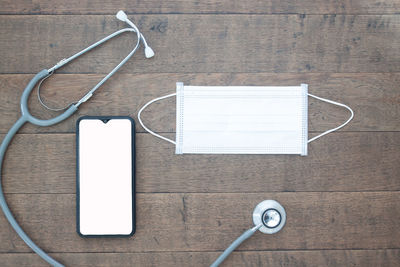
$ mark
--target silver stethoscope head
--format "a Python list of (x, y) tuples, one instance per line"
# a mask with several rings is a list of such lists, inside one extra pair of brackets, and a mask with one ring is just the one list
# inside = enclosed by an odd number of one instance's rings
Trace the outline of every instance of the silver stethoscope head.
[(257, 229), (260, 231), (267, 234), (273, 234), (278, 232), (284, 227), (286, 220), (286, 214), (285, 210), (282, 205), (280, 205), (277, 201), (273, 200), (264, 200), (256, 206), (253, 212), (253, 222), (255, 226), (261, 226)]
[(253, 222), (255, 226), (250, 229), (246, 231), (233, 242), (211, 265), (210, 267), (218, 267), (228, 256), (231, 253), (244, 241), (250, 237), (258, 230), (264, 233), (268, 234), (272, 234), (276, 233), (282, 229), (285, 224), (286, 220), (286, 213), (284, 208), (277, 201), (273, 200), (264, 200), (256, 206), (253, 212)]

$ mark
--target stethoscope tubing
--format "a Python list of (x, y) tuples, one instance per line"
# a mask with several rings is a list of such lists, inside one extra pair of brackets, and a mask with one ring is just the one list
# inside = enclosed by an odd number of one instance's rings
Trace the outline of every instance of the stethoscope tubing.
[(10, 129), (3, 140), (0, 146), (0, 206), (6, 218), (12, 227), (25, 243), (36, 253), (52, 266), (62, 267), (63, 265), (52, 258), (32, 241), (19, 225), (8, 206), (5, 198), (2, 186), (2, 170), (4, 157), (9, 145), (16, 134), (23, 125), (28, 122), (40, 126), (50, 126), (58, 123), (70, 117), (77, 109), (77, 108), (74, 104), (61, 114), (51, 119), (44, 120), (36, 118), (30, 114), (28, 107), (28, 99), (31, 92), (34, 88), (37, 82), (48, 75), (48, 70), (44, 69), (34, 76), (25, 89), (22, 95), (20, 104), (21, 110), (21, 116)]
[(210, 266), (211, 267), (218, 267), (234, 250), (242, 243), (250, 237), (261, 227), (262, 227), (262, 224), (255, 226), (250, 229), (247, 230), (232, 243)]
[(4, 156), (11, 141), (20, 128), (28, 121), (27, 116), (21, 116), (10, 129), (0, 145), (0, 206), (6, 218), (9, 222), (12, 227), (24, 242), (37, 254), (52, 266), (62, 267), (63, 265), (52, 258), (32, 241), (29, 237), (23, 230), (15, 219), (9, 208), (5, 199), (3, 190), (2, 185), (2, 171)]

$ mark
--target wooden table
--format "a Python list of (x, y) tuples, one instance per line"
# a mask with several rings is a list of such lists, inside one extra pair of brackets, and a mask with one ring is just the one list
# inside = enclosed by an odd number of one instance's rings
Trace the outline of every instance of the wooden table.
[[(255, 205), (265, 199), (277, 199), (287, 210), (287, 226), (276, 235), (269, 236), (258, 233), (239, 247), (225, 262), (225, 266), (400, 266), (400, 14), (400, 2), (395, 0), (370, 0), (336, 1), (320, 0), (264, 1), (256, 0), (186, 1), (126, 0), (108, 1), (70, 0), (38, 1), (2, 0), (0, 5), (0, 133), (2, 137), (19, 116), (19, 99), (25, 86), (35, 73), (74, 53), (125, 25), (115, 19), (114, 14), (120, 9), (124, 9), (141, 30), (157, 54), (152, 60), (146, 60), (141, 50), (81, 108), (74, 117), (54, 127), (44, 128), (26, 125), (16, 137), (8, 152), (3, 169), (6, 198), (18, 221), (36, 243), (57, 259), (69, 266), (208, 266), (244, 230), (252, 226), (251, 213)], [(311, 143), (308, 157), (277, 155), (175, 155), (173, 146), (146, 133), (137, 124), (137, 232), (132, 239), (82, 239), (75, 230), (75, 122), (81, 115), (129, 115), (136, 118), (138, 109), (150, 99), (174, 92), (177, 80), (192, 85), (297, 85), (307, 82), (311, 93), (348, 104), (355, 110), (355, 119), (342, 130)], [(126, 34), (59, 70), (43, 87), (44, 99), (54, 106), (64, 105), (79, 98), (128, 53), (134, 43), (131, 35)], [(1, 214), (0, 219), (0, 266), (45, 266), (44, 262), (22, 242)], [(348, 115), (347, 111), (310, 98), (309, 109), (309, 127), (311, 136), (341, 123)], [(174, 139), (175, 127), (175, 99), (170, 99), (153, 105), (144, 113), (143, 118), (151, 128)], [(36, 98), (31, 96), (31, 111), (45, 119), (54, 115), (40, 107)]]

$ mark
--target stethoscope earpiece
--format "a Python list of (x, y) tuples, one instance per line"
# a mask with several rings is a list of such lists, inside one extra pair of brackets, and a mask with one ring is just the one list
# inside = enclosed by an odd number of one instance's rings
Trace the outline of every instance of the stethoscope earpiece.
[(253, 212), (253, 222), (255, 226), (262, 225), (258, 230), (266, 234), (273, 234), (278, 232), (282, 229), (285, 224), (286, 220), (286, 212), (282, 205), (277, 202), (278, 201), (272, 200), (264, 200), (256, 206)]
[[(136, 26), (133, 22), (129, 20), (125, 12), (121, 10), (116, 14), (116, 18), (126, 23), (132, 27), (137, 32), (139, 32), (138, 28)], [(141, 39), (145, 47), (144, 50), (146, 59), (147, 58), (152, 58), (155, 54), (151, 47), (148, 45), (146, 40), (143, 35), (144, 34), (139, 33)]]

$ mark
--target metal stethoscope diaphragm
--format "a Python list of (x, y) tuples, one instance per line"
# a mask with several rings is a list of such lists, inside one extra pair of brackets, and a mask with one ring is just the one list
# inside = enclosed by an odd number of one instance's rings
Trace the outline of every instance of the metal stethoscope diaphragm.
[(241, 243), (250, 237), (258, 230), (266, 234), (273, 234), (279, 232), (284, 226), (286, 222), (286, 212), (281, 204), (274, 200), (264, 200), (256, 206), (253, 212), (253, 222), (255, 226), (250, 229), (246, 231), (239, 237), (223, 252), (211, 266), (212, 267), (216, 267), (220, 265)]
[(276, 233), (281, 230), (284, 226), (286, 222), (286, 212), (282, 205), (277, 202), (278, 201), (272, 200), (264, 200), (256, 206), (253, 212), (253, 222), (255, 226), (261, 225), (258, 230), (266, 234), (272, 234)]

